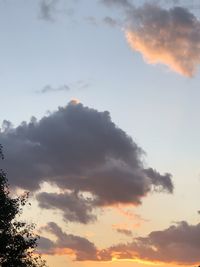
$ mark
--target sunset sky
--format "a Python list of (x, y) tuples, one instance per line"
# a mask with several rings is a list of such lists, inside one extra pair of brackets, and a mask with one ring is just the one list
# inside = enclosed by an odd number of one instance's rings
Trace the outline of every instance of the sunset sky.
[(14, 194), (19, 194), (25, 190), (30, 192), (31, 206), (26, 207), (23, 216), (26, 221), (36, 223), (36, 231), (41, 237), (37, 249), (47, 261), (49, 267), (97, 267), (194, 266), (200, 264), (200, 144), (199, 140), (200, 132), (199, 116), (200, 112), (200, 5), (198, 0), (160, 0), (154, 1), (132, 0), (0, 0), (0, 30), (1, 34), (0, 65), (0, 92), (1, 106), (0, 121), (1, 125), (0, 142), (3, 146), (5, 157), (2, 167), (7, 173), (9, 182)]

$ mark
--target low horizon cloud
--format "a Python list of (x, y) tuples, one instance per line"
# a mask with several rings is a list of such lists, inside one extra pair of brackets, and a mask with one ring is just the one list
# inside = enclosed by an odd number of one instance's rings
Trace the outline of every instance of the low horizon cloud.
[(97, 260), (97, 250), (94, 244), (87, 239), (83, 237), (72, 235), (74, 234), (68, 234), (64, 232), (63, 231), (57, 224), (53, 222), (49, 222), (49, 223), (41, 228), (40, 231), (49, 233), (55, 236), (57, 241), (53, 241), (48, 238), (41, 236), (39, 241), (38, 252), (42, 254), (53, 255), (70, 255), (75, 258), (76, 261), (82, 261), (86, 260), (90, 257), (90, 260)]
[(147, 237), (139, 237), (133, 238), (133, 241), (125, 244), (119, 244), (103, 250), (99, 255), (102, 255), (101, 260), (104, 261), (109, 261), (113, 258), (120, 260), (140, 260), (149, 262), (154, 263), (162, 263), (186, 265), (197, 264), (200, 262), (200, 242), (199, 238), (200, 232), (200, 224), (194, 225), (189, 225), (186, 221), (182, 221), (163, 230), (159, 231), (154, 231), (150, 233)]
[(25, 189), (36, 193), (44, 182), (55, 185), (60, 189), (60, 193), (55, 193), (39, 192), (36, 196), (40, 206), (47, 209), (56, 209), (61, 211), (64, 219), (85, 224), (94, 221), (96, 218), (93, 212), (94, 209), (123, 204), (140, 205), (144, 197), (151, 192), (162, 192), (173, 193), (173, 184), (169, 173), (161, 174), (156, 170), (150, 167), (144, 166), (143, 160), (144, 152), (126, 133), (112, 122), (110, 115), (108, 111), (100, 112), (94, 109), (89, 108), (75, 101), (71, 101), (66, 107), (62, 107), (39, 120), (33, 117), (29, 123), (24, 122), (15, 129), (9, 121), (4, 121), (2, 129), (0, 133), (0, 143), (4, 146), (6, 159), (3, 163), (3, 167), (8, 174), (9, 180), (13, 187)]
[[(39, 245), (39, 252), (51, 255), (72, 255), (76, 261), (92, 261), (107, 262), (115, 260), (140, 261), (152, 263), (169, 264), (187, 265), (189, 266), (198, 264), (200, 260), (200, 243), (199, 239), (200, 231), (200, 224), (192, 225), (185, 221), (181, 221), (163, 230), (157, 231), (153, 231), (145, 237), (133, 237), (131, 242), (117, 244), (105, 249), (99, 249), (87, 239), (69, 234), (64, 233), (59, 226), (52, 222), (43, 227), (43, 230), (56, 236), (56, 242), (42, 236)], [(127, 235), (131, 237), (131, 231), (124, 229), (118, 229), (120, 233)]]

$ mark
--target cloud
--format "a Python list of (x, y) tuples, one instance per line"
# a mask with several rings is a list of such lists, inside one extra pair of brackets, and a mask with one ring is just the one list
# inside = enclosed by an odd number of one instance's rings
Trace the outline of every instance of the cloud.
[[(149, 192), (158, 191), (173, 192), (173, 186), (170, 174), (167, 173), (162, 175), (152, 168), (146, 168), (143, 163), (143, 150), (121, 129), (116, 126), (112, 121), (108, 111), (101, 112), (84, 106), (80, 103), (72, 101), (65, 108), (61, 107), (56, 111), (38, 121), (33, 117), (29, 123), (24, 122), (16, 128), (12, 127), (11, 123), (7, 122), (0, 133), (0, 144), (4, 146), (6, 159), (3, 163), (3, 167), (8, 173), (10, 183), (15, 187), (19, 187), (32, 191), (38, 190), (43, 182), (47, 182), (58, 186), (61, 190), (60, 196), (55, 194), (44, 194), (38, 195), (38, 200), (42, 201), (41, 206), (56, 208), (62, 210), (65, 218), (69, 220), (84, 222), (95, 219), (91, 213), (90, 215), (91, 207), (102, 207), (121, 204), (128, 204), (137, 205), (141, 204), (142, 200)], [(76, 214), (81, 209), (83, 214)], [(66, 207), (63, 206), (66, 200)]]
[[(199, 238), (200, 232), (200, 224), (195, 225), (191, 225), (184, 221), (182, 221), (163, 230), (150, 232), (149, 236), (133, 238), (131, 242), (125, 244), (121, 243), (102, 250), (96, 248), (94, 244), (84, 238), (65, 233), (54, 223), (50, 223), (46, 226), (42, 228), (42, 230), (52, 234), (56, 237), (56, 241), (54, 242), (42, 236), (39, 246), (39, 250), (41, 253), (52, 254), (67, 254), (74, 255), (76, 260), (81, 261), (110, 261), (114, 259), (123, 260), (131, 260), (148, 262), (188, 265), (198, 264), (200, 260), (200, 256), (199, 252), (200, 248), (200, 242)], [(124, 231), (121, 229), (121, 233), (129, 235), (128, 231)]]
[(118, 232), (119, 233), (124, 235), (129, 236), (131, 237), (132, 235), (132, 231), (125, 226), (127, 225), (122, 225), (122, 226), (118, 224), (114, 224), (113, 226), (112, 224), (112, 228)]
[(121, 244), (113, 246), (106, 250), (103, 250), (101, 254), (101, 260), (110, 260), (114, 257), (120, 259), (127, 259), (137, 260), (139, 259), (145, 261), (166, 263), (187, 265), (198, 264), (200, 260), (200, 238), (199, 240), (200, 232), (200, 224), (194, 225), (189, 225), (187, 222), (183, 221), (164, 230), (151, 232), (147, 237), (142, 237), (134, 238), (132, 242), (127, 244)]
[(112, 6), (117, 6), (125, 8), (131, 8), (133, 7), (132, 3), (128, 0), (100, 0), (100, 2), (109, 7)]
[(71, 193), (67, 192), (61, 194), (55, 193), (49, 193), (43, 192), (37, 195), (37, 199), (41, 208), (50, 209), (57, 209), (63, 211), (63, 216), (66, 221), (80, 222), (81, 223), (86, 224), (96, 219), (96, 215), (92, 214), (93, 207), (93, 203), (92, 199), (88, 197), (86, 198), (83, 197), (74, 192)]
[(56, 92), (65, 91), (69, 91), (70, 89), (71, 88), (67, 85), (62, 85), (56, 88), (55, 88), (50, 85), (47, 85), (43, 87), (39, 92), (43, 94), (45, 93)]
[(54, 20), (54, 16), (56, 12), (58, 2), (60, 1), (58, 0), (41, 0), (40, 3), (39, 10), (40, 8), (39, 18), (45, 20), (53, 22)]
[[(59, 15), (63, 15), (68, 17), (72, 17), (74, 15), (75, 11), (75, 9), (70, 7), (70, 1), (73, 4), (77, 2), (78, 1), (72, 0), (74, 1), (56, 0), (40, 0), (39, 5), (39, 19), (44, 20), (50, 22), (55, 22), (55, 21), (58, 16)], [(69, 7), (67, 7), (68, 5)]]
[(116, 229), (117, 232), (124, 235), (128, 236), (132, 236), (132, 231), (127, 229)]
[(73, 255), (77, 261), (83, 261), (88, 259), (93, 260), (97, 260), (97, 250), (93, 243), (92, 243), (88, 240), (85, 238), (77, 236), (63, 232), (61, 228), (55, 223), (53, 222), (49, 222), (46, 226), (42, 227), (41, 231), (42, 230), (54, 235), (56, 237), (56, 241), (53, 241), (45, 237), (41, 237), (39, 241), (39, 245), (38, 249), (40, 253), (53, 255), (58, 254), (58, 255), (62, 254), (66, 254)]
[(174, 7), (167, 10), (153, 4), (145, 4), (143, 7), (129, 9), (127, 13), (127, 21), (126, 36), (129, 44), (132, 49), (142, 54), (146, 62), (152, 64), (156, 64), (158, 63), (166, 65), (172, 70), (187, 77), (191, 77), (196, 73), (200, 60), (200, 21), (188, 10), (182, 7)]
[(94, 26), (98, 26), (98, 22), (96, 18), (93, 16), (89, 16), (84, 19), (90, 24)]
[(36, 93), (40, 93), (43, 94), (47, 93), (51, 93), (55, 92), (53, 93), (60, 92), (69, 91), (73, 89), (81, 90), (83, 89), (87, 89), (90, 85), (91, 84), (82, 80), (78, 80), (80, 81), (77, 81), (68, 85), (66, 84), (61, 85), (56, 87), (54, 87), (48, 84), (44, 86), (41, 90), (36, 91)]
[(104, 23), (112, 27), (115, 27), (119, 25), (119, 22), (115, 19), (112, 18), (108, 16), (106, 16), (103, 20)]

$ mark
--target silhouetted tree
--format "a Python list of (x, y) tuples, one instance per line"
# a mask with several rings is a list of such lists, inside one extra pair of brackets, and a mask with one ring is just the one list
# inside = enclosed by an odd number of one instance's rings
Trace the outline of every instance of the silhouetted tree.
[[(25, 222), (19, 221), (19, 216), (22, 212), (22, 208), (27, 202), (28, 195), (27, 193), (21, 196), (13, 199), (10, 195), (9, 187), (5, 172), (0, 168), (0, 267), (42, 267), (46, 266), (45, 261), (42, 260), (40, 256), (36, 256), (34, 253), (37, 245), (38, 236), (33, 233), (34, 228), (34, 224), (28, 224)], [(0, 144), (0, 160), (3, 160), (2, 146)]]

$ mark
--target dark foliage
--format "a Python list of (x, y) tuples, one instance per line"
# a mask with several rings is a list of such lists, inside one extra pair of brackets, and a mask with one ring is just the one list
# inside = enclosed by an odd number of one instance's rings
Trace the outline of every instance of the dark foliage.
[[(27, 202), (28, 197), (28, 193), (16, 198), (11, 198), (8, 183), (5, 172), (0, 168), (0, 267), (42, 267), (46, 266), (44, 261), (42, 260), (40, 256), (36, 256), (34, 253), (37, 245), (38, 236), (33, 233), (34, 228), (34, 224), (28, 224), (17, 219), (22, 212), (23, 207)], [(0, 144), (0, 160), (3, 160), (2, 146)]]

